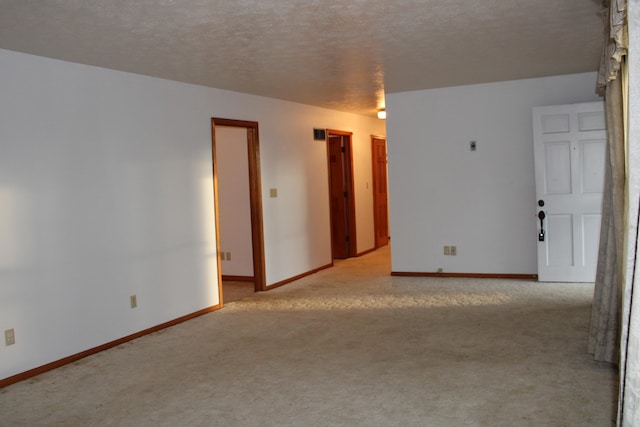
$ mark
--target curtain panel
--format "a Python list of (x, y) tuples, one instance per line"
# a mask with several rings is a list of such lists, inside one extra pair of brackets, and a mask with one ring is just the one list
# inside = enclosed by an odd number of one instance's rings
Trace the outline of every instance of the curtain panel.
[(637, 176), (637, 164), (633, 164), (630, 157), (638, 157), (637, 148), (629, 143), (627, 114), (631, 114), (626, 108), (629, 104), (628, 90), (630, 89), (625, 58), (628, 52), (631, 33), (638, 40), (635, 28), (629, 33), (629, 20), (638, 23), (638, 0), (633, 1), (629, 12), (627, 0), (608, 0), (603, 2), (605, 23), (604, 47), (598, 74), (597, 91), (605, 96), (605, 108), (607, 124), (607, 154), (603, 200), (600, 249), (597, 269), (589, 344), (589, 348), (595, 359), (619, 364), (620, 379), (617, 426), (640, 425), (640, 367), (636, 359), (640, 348), (640, 331), (632, 325), (640, 326), (640, 307), (632, 302), (639, 298), (634, 289), (637, 274), (638, 214), (638, 194), (637, 183), (629, 181), (631, 176)]
[(618, 78), (607, 83), (605, 94), (605, 113), (607, 129), (607, 148), (605, 163), (605, 181), (602, 206), (602, 216), (598, 260), (591, 320), (588, 351), (593, 354), (596, 361), (618, 363), (619, 359), (621, 320), (624, 237), (626, 229), (624, 220), (625, 204), (625, 166), (622, 85), (622, 79)]
[(608, 83), (617, 78), (623, 56), (627, 54), (628, 43), (627, 22), (627, 0), (604, 0), (602, 14), (605, 23), (604, 46), (598, 73), (597, 90), (599, 94), (604, 95)]
[(626, 15), (627, 7), (627, 0), (613, 0), (606, 2), (602, 14), (605, 25), (603, 53), (598, 75), (597, 91), (605, 96), (605, 109), (607, 129), (607, 146), (600, 241), (589, 338), (588, 351), (593, 354), (595, 360), (618, 364), (620, 357), (621, 316), (624, 273), (623, 254), (626, 234), (625, 215), (625, 179), (626, 175), (625, 154), (625, 136), (624, 105), (621, 74), (621, 63), (627, 52), (628, 40)]

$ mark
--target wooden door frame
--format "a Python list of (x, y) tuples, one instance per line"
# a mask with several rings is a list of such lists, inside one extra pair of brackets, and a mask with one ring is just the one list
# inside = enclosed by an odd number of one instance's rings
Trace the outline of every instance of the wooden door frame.
[(266, 290), (263, 219), (261, 189), (259, 138), (258, 122), (218, 118), (212, 118), (212, 158), (214, 193), (214, 205), (215, 217), (218, 282), (220, 301), (220, 305), (223, 306), (222, 289), (221, 253), (220, 242), (218, 198), (218, 184), (216, 158), (216, 139), (215, 126), (221, 126), (243, 128), (247, 130), (248, 161), (249, 179), (249, 192), (250, 204), (254, 281), (255, 292)]
[[(344, 173), (346, 174), (347, 196), (347, 224), (349, 232), (348, 253), (348, 257), (353, 257), (357, 256), (357, 242), (356, 225), (355, 202), (353, 170), (352, 140), (353, 132), (341, 131), (342, 130), (326, 129), (327, 160), (327, 169), (330, 174), (330, 156), (328, 138), (332, 136), (348, 137), (348, 141), (345, 144), (346, 167)], [(330, 225), (333, 231), (333, 219), (331, 213), (331, 196), (329, 199)], [(328, 173), (329, 197), (331, 188), (331, 181), (330, 176)], [(335, 259), (333, 255), (333, 232), (331, 232), (332, 246), (332, 259)]]
[[(386, 136), (371, 135), (371, 147), (372, 169), (372, 176), (373, 206), (374, 228), (374, 250), (384, 246), (388, 245), (389, 235), (389, 229), (388, 212), (387, 215), (387, 243), (384, 245), (378, 245), (377, 241), (377, 237), (378, 225), (380, 220), (377, 211), (376, 200), (375, 200), (377, 188), (379, 184), (377, 181), (378, 176), (375, 172), (376, 168), (376, 160), (374, 150), (374, 140), (385, 140), (385, 155), (387, 147), (386, 141), (387, 142)], [(388, 211), (388, 181), (387, 183), (386, 187), (387, 189), (387, 213)], [(386, 176), (388, 180), (388, 170), (385, 176)]]

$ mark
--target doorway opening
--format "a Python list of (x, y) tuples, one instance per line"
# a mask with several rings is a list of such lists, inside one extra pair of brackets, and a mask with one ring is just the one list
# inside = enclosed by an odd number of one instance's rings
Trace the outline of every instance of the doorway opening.
[(352, 140), (352, 132), (347, 132), (327, 129), (327, 138), (328, 172), (329, 181), (332, 259), (343, 259), (356, 256), (357, 252), (356, 239), (356, 223), (353, 175)]
[[(248, 170), (248, 182), (250, 217), (251, 251), (251, 259), (253, 266), (253, 277), (241, 276), (243, 280), (233, 280), (235, 288), (248, 280), (253, 280), (253, 292), (266, 291), (263, 221), (261, 191), (259, 141), (258, 123), (254, 122), (219, 118), (212, 118), (212, 149), (214, 192), (214, 204), (216, 227), (216, 231), (219, 295), (220, 299), (220, 305), (223, 306), (224, 300), (224, 294), (222, 268), (222, 253), (220, 233), (218, 174), (216, 142), (216, 127), (246, 128), (246, 139)], [(237, 294), (236, 290), (230, 289), (230, 293)], [(232, 280), (239, 277), (231, 277)]]
[(386, 137), (371, 136), (372, 147), (372, 171), (374, 215), (374, 247), (377, 249), (389, 243), (388, 208), (388, 195), (387, 160)]

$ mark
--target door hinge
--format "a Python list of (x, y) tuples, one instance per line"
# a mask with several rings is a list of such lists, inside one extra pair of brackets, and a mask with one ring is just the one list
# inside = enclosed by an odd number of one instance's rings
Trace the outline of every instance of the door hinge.
[(344, 191), (344, 196), (345, 198), (348, 197), (348, 192), (346, 191)]
[(345, 147), (343, 146), (342, 145), (341, 150), (344, 154), (345, 150)]
[(350, 237), (348, 236), (346, 236), (346, 242), (349, 242), (350, 241)]

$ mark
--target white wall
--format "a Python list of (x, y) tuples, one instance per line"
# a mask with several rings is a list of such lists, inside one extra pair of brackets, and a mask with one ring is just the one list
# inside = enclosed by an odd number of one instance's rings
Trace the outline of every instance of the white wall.
[[(218, 303), (211, 158), (211, 116), (259, 121), (260, 132), (267, 284), (271, 284), (331, 263), (326, 155), (325, 144), (312, 141), (313, 126), (354, 131), (355, 155), (371, 156), (365, 146), (371, 133), (384, 133), (383, 124), (376, 119), (269, 99), (102, 69), (0, 50), (0, 281), (0, 330), (15, 328), (16, 344), (10, 347), (0, 346), (0, 378), (5, 378)], [(356, 171), (358, 218), (365, 224), (373, 214), (365, 209), (371, 192), (363, 189), (371, 173), (370, 169)], [(373, 244), (373, 230), (359, 230), (359, 245)], [(138, 295), (138, 309), (129, 309), (130, 294)], [(278, 187), (278, 199), (267, 198), (269, 187)]]
[[(390, 219), (392, 248), (392, 270), (398, 272), (436, 272), (440, 267), (445, 272), (511, 274), (536, 274), (536, 216), (533, 149), (532, 106), (567, 104), (601, 100), (595, 93), (595, 73), (580, 74), (391, 94), (386, 95), (389, 166)], [(457, 256), (443, 256), (443, 245), (457, 245)], [(468, 147), (471, 140), (477, 140), (477, 151), (472, 153)]]
[(243, 128), (216, 126), (216, 157), (218, 192), (218, 210), (220, 246), (222, 252), (230, 253), (230, 260), (224, 259), (220, 267), (223, 275), (253, 277), (254, 273), (252, 255), (251, 215), (248, 158), (247, 129)]

